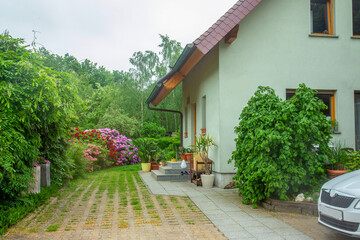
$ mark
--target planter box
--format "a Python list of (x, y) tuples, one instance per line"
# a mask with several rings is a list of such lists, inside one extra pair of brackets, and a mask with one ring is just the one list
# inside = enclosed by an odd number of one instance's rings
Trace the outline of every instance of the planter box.
[(284, 201), (278, 200), (268, 199), (261, 202), (261, 206), (270, 211), (283, 212), (299, 214), (306, 215), (318, 216), (317, 204), (315, 203), (303, 202), (298, 202)]
[(34, 193), (40, 193), (40, 186), (41, 182), (40, 184), (41, 178), (41, 170), (40, 166), (36, 166), (38, 167), (34, 167), (33, 172), (33, 177), (35, 181), (36, 182), (31, 182), (30, 185), (29, 192)]
[(50, 186), (50, 164), (41, 164), (41, 187), (48, 186)]
[(155, 162), (152, 161), (151, 164), (151, 170), (159, 170), (159, 163)]

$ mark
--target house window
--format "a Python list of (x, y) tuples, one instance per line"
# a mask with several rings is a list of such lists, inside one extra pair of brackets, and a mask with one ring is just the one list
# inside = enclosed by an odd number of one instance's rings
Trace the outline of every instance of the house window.
[(311, 0), (311, 10), (312, 34), (325, 34), (332, 35), (333, 33), (333, 0)]
[[(324, 103), (327, 107), (327, 109), (322, 110), (322, 111), (329, 120), (331, 120), (335, 121), (335, 91), (318, 91), (316, 95), (315, 96), (324, 102)], [(286, 93), (286, 99), (290, 99), (295, 94), (295, 90), (287, 90)]]
[(353, 35), (356, 36), (360, 36), (360, 0), (353, 0)]

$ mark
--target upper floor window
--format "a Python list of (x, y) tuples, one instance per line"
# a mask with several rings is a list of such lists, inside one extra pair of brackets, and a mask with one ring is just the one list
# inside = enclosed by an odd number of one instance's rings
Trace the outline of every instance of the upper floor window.
[(325, 34), (332, 35), (333, 33), (333, 0), (311, 0), (311, 14), (312, 34)]
[(360, 36), (360, 0), (353, 0), (353, 35), (356, 36)]

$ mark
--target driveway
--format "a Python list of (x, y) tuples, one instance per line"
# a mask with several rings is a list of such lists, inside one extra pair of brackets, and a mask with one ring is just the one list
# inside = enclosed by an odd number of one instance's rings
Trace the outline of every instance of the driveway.
[(236, 189), (223, 190), (219, 188), (205, 189), (194, 185), (188, 182), (157, 182), (147, 173), (132, 171), (121, 171), (121, 168), (113, 168), (89, 174), (87, 178), (73, 181), (45, 204), (13, 227), (11, 227), (3, 239), (77, 239), (171, 239), (314, 239), (351, 239), (335, 233), (319, 225), (315, 217), (290, 214), (270, 213), (261, 208), (255, 210), (250, 206), (242, 204)]

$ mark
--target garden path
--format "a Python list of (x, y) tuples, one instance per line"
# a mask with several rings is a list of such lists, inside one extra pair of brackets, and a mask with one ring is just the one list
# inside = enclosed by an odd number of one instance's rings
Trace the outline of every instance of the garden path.
[(239, 197), (237, 189), (224, 189), (218, 188), (206, 189), (201, 187), (197, 187), (189, 182), (162, 182), (156, 181), (151, 177), (149, 173), (139, 173), (145, 184), (153, 194), (175, 195), (182, 196), (189, 196), (190, 198), (226, 237), (230, 239), (302, 239), (329, 240), (351, 240), (352, 238), (337, 233), (317, 223), (317, 217), (294, 214), (269, 212), (262, 208), (254, 209), (249, 205), (242, 204), (242, 199)]
[(86, 179), (72, 181), (60, 191), (57, 197), (51, 199), (44, 205), (11, 228), (3, 238), (7, 240), (14, 239), (50, 239), (54, 240), (67, 239), (85, 240), (94, 239), (212, 239), (227, 239), (222, 234), (188, 197), (183, 196), (154, 195), (149, 192), (136, 171), (121, 171), (121, 166), (103, 171), (93, 173)]

